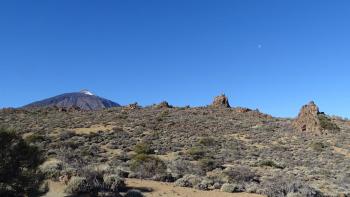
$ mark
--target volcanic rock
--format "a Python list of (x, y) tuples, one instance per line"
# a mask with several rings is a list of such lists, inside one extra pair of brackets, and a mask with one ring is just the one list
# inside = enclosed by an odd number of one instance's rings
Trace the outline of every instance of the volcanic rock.
[(293, 125), (296, 129), (297, 130), (301, 132), (305, 132), (317, 134), (325, 134), (329, 131), (339, 130), (338, 126), (331, 121), (331, 119), (322, 112), (320, 112), (318, 106), (312, 101), (305, 105), (301, 108), (301, 109), (297, 118), (293, 121)]
[(174, 106), (168, 105), (170, 104), (166, 101), (162, 101), (162, 102), (156, 105), (154, 105), (154, 108), (157, 109), (162, 109), (171, 108)]
[(136, 101), (135, 103), (132, 103), (130, 104), (125, 108), (133, 110), (134, 109), (140, 109), (141, 108)]
[(221, 94), (223, 95), (216, 96), (214, 99), (213, 103), (211, 105), (212, 107), (221, 108), (230, 108), (229, 102), (227, 96), (226, 98), (225, 94)]

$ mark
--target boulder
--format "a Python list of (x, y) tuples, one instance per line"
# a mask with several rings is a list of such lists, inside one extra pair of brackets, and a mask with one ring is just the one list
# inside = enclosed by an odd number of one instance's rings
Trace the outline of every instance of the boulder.
[(138, 109), (142, 108), (139, 106), (137, 102), (130, 104), (125, 108), (133, 110), (134, 109)]
[(227, 97), (223, 94), (222, 95), (216, 96), (214, 99), (214, 100), (211, 105), (212, 107), (221, 108), (230, 108), (229, 102)]
[(162, 102), (156, 105), (154, 105), (154, 108), (157, 109), (162, 109), (171, 108), (174, 106), (168, 105), (170, 104), (166, 101), (162, 101)]

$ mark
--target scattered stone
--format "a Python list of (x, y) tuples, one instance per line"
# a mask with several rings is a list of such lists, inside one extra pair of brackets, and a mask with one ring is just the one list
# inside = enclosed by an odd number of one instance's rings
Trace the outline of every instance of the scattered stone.
[(222, 94), (222, 95), (215, 97), (213, 103), (210, 105), (213, 107), (226, 108), (230, 108), (229, 102), (227, 96), (226, 98), (225, 94)]

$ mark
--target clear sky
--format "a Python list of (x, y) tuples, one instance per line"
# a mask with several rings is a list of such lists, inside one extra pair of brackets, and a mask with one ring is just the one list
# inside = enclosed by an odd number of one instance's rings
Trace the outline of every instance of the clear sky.
[(224, 92), (228, 97), (232, 106), (243, 106), (260, 110), (275, 116), (288, 117), (296, 116), (301, 106), (313, 99), (325, 113), (350, 117), (350, 2), (343, 0), (263, 0), (138, 0), (105, 0), (101, 1), (77, 0), (42, 0), (30, 1), (2, 0), (0, 6), (0, 107), (16, 107), (61, 93), (77, 91), (86, 88), (99, 95), (124, 105), (135, 101), (144, 106), (165, 100), (176, 106), (203, 106), (209, 104), (214, 96)]

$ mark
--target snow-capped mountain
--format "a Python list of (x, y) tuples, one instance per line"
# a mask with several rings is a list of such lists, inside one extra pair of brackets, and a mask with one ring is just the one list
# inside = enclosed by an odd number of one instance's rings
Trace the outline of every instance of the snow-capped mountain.
[(89, 91), (90, 90), (84, 89), (79, 92), (87, 95), (95, 95)]
[(43, 107), (51, 107), (55, 106), (65, 108), (74, 107), (78, 107), (84, 110), (95, 110), (113, 107), (117, 107), (121, 105), (112, 101), (95, 95), (89, 91), (85, 89), (79, 92), (66, 93), (56, 96), (52, 97), (26, 105), (24, 108)]

